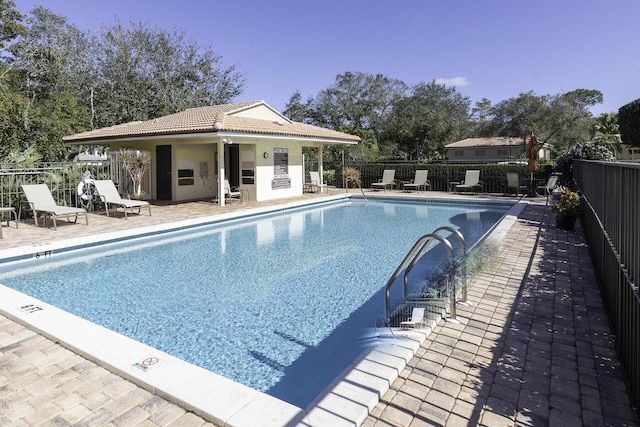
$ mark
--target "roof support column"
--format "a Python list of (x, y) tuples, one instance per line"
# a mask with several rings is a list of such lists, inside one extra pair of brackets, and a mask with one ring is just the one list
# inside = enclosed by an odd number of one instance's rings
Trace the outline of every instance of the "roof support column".
[(224, 182), (225, 176), (225, 156), (224, 152), (226, 139), (219, 139), (218, 144), (217, 160), (218, 166), (217, 177), (218, 175), (217, 184), (217, 197), (219, 206), (225, 206)]
[[(324, 184), (323, 171), (323, 145), (318, 146), (318, 168), (321, 187), (320, 185), (320, 191), (322, 191), (322, 184)], [(328, 191), (328, 186), (327, 188), (327, 193)]]

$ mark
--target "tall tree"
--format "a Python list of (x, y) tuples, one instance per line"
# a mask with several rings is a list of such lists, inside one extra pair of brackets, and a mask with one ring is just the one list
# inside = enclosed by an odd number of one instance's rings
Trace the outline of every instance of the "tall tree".
[(26, 102), (25, 98), (15, 91), (17, 83), (17, 75), (12, 65), (13, 58), (8, 53), (7, 47), (17, 36), (25, 36), (27, 29), (22, 23), (23, 17), (15, 8), (14, 2), (10, 0), (0, 0), (0, 158), (4, 158), (19, 145), (19, 141), (24, 140), (24, 133), (18, 119)]
[(33, 145), (37, 146), (45, 161), (60, 160), (65, 154), (66, 149), (62, 142), (62, 137), (66, 134), (86, 129), (80, 124), (83, 118), (87, 117), (87, 110), (78, 100), (82, 98), (82, 83), (88, 70), (87, 66), (81, 66), (90, 56), (89, 48), (91, 44), (85, 34), (67, 22), (66, 18), (54, 14), (42, 7), (36, 7), (27, 20), (28, 32), (19, 38), (9, 47), (13, 60), (12, 64), (14, 76), (12, 88), (16, 106), (20, 108), (19, 115), (13, 116), (13, 128), (21, 131), (13, 133), (19, 137), (14, 139), (10, 150), (24, 150)]
[(117, 22), (97, 35), (81, 31), (62, 16), (57, 15), (42, 7), (33, 8), (26, 20), (26, 32), (11, 40), (16, 31), (4, 31), (11, 7), (11, 1), (0, 0), (0, 42), (12, 41), (6, 51), (12, 55), (0, 59), (0, 156), (36, 146), (45, 161), (60, 160), (70, 154), (69, 148), (62, 143), (62, 136), (98, 127), (118, 124), (125, 121), (151, 118), (193, 107), (227, 102), (243, 90), (244, 79), (235, 66), (225, 67), (220, 65), (221, 59), (209, 48), (203, 48), (188, 39), (182, 31), (167, 32), (137, 24), (126, 27)]
[(397, 145), (400, 155), (407, 155), (416, 160), (423, 158), (429, 159), (442, 157), (444, 153), (444, 146), (461, 138), (468, 131), (470, 99), (462, 95), (453, 87), (448, 87), (433, 81), (429, 83), (420, 83), (413, 88), (411, 95), (397, 100), (394, 104), (393, 113), (390, 118), (386, 139), (393, 142)]
[(546, 112), (546, 106), (548, 102), (548, 97), (535, 95), (532, 91), (521, 94), (517, 97), (502, 101), (494, 106), (491, 110), (491, 124), (488, 131), (491, 136), (521, 137), (524, 139), (532, 133), (537, 131), (540, 125), (544, 120)]
[(483, 99), (475, 103), (475, 106), (471, 109), (470, 124), (470, 132), (477, 137), (488, 137), (493, 136), (490, 134), (491, 124), (491, 112), (492, 104), (490, 100), (484, 97)]
[(543, 139), (542, 142), (551, 142), (558, 149), (570, 146), (579, 143), (588, 142), (591, 138), (594, 125), (594, 119), (588, 108), (603, 102), (603, 96), (601, 92), (596, 90), (578, 89), (551, 97), (548, 110), (548, 115), (543, 123), (541, 135)]
[(316, 121), (311, 117), (314, 117), (313, 106), (314, 99), (310, 98), (305, 102), (302, 101), (302, 95), (298, 89), (291, 96), (289, 100), (285, 105), (285, 109), (283, 110), (283, 114), (294, 121), (310, 124)]
[(26, 34), (27, 30), (25, 26), (21, 24), (24, 16), (15, 9), (15, 3), (11, 0), (0, 0), (0, 52), (5, 48), (7, 43), (19, 36)]
[(536, 95), (532, 92), (522, 93), (518, 97), (508, 99), (497, 104), (491, 109), (491, 125), (488, 130), (494, 136), (522, 137), (524, 142), (533, 132), (541, 144), (552, 144), (557, 151), (579, 142), (585, 142), (590, 138), (593, 125), (593, 118), (588, 108), (602, 101), (602, 94), (596, 90), (579, 89), (570, 92), (554, 95)]
[(631, 146), (640, 147), (640, 99), (636, 99), (620, 107), (618, 113), (618, 121), (622, 142)]
[[(346, 153), (351, 159), (370, 160), (377, 157), (379, 151), (378, 140), (385, 127), (395, 99), (406, 95), (408, 87), (404, 82), (378, 74), (374, 75), (358, 72), (347, 72), (337, 76), (334, 84), (319, 92), (315, 98), (310, 98), (304, 103), (299, 92), (293, 94), (284, 113), (297, 120), (314, 125), (323, 126), (351, 134), (358, 135), (362, 138), (362, 143), (357, 147), (348, 148)], [(334, 147), (326, 147), (324, 151), (325, 158), (329, 161), (338, 159), (342, 154)]]
[(316, 112), (316, 124), (323, 125), (336, 129), (341, 127), (372, 130), (379, 136), (383, 124), (391, 111), (394, 99), (406, 95), (408, 87), (404, 82), (378, 74), (374, 75), (358, 72), (347, 72), (337, 76), (335, 84), (320, 92), (316, 98), (314, 108)]
[(224, 67), (220, 65), (221, 57), (215, 54), (211, 48), (198, 45), (195, 41), (188, 39), (185, 32), (178, 30), (171, 32), (156, 28), (150, 28), (140, 23), (123, 24), (117, 20), (113, 25), (103, 27), (98, 48), (100, 55), (96, 60), (98, 69), (98, 84), (95, 89), (96, 127), (104, 126), (136, 120), (144, 120), (181, 111), (187, 108), (226, 103), (243, 91), (245, 83), (244, 78), (235, 65)]

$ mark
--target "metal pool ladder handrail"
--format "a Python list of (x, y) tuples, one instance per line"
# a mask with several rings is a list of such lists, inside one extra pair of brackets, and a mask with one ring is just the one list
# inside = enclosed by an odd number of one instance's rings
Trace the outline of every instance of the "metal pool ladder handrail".
[[(365, 201), (365, 203), (367, 203), (367, 199), (363, 190), (361, 186), (359, 181), (355, 180), (356, 184), (360, 190)], [(345, 182), (345, 194), (349, 193), (348, 192), (348, 185), (346, 185), (347, 183)]]
[[(424, 253), (431, 243), (436, 240), (445, 245), (449, 251), (451, 261), (453, 261), (454, 255), (453, 249), (449, 241), (443, 237), (434, 233), (430, 233), (419, 238), (408, 253), (387, 282), (385, 286), (385, 318), (388, 318), (390, 310), (390, 288), (394, 282), (408, 265), (413, 266)], [(404, 292), (404, 298), (406, 299), (408, 291), (407, 286), (405, 281)], [(451, 315), (455, 316), (455, 307)], [(455, 301), (451, 303), (454, 305)]]
[[(461, 303), (467, 303), (467, 277), (466, 260), (465, 260), (467, 252), (466, 243), (464, 237), (460, 231), (451, 227), (447, 226), (442, 226), (435, 230), (432, 234), (438, 234), (443, 231), (447, 231), (450, 232), (458, 237), (461, 243), (461, 257), (463, 260), (462, 268), (463, 278), (462, 294)], [(455, 293), (455, 286), (454, 291)]]

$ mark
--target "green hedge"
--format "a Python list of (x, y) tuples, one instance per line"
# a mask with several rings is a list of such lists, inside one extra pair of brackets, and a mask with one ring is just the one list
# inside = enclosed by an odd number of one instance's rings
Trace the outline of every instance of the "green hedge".
[(619, 108), (618, 117), (619, 130), (621, 135), (622, 143), (630, 145), (640, 147), (640, 98)]

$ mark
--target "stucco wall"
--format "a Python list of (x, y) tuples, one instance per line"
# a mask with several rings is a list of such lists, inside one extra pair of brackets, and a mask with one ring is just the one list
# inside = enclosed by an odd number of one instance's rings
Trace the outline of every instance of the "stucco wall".
[[(244, 196), (253, 201), (260, 201), (299, 196), (303, 193), (302, 142), (293, 140), (264, 139), (245, 137), (233, 137), (233, 144), (239, 145), (239, 165), (232, 165), (239, 170), (240, 185), (245, 191)], [(217, 194), (217, 141), (198, 140), (196, 144), (189, 144), (182, 140), (163, 139), (146, 141), (143, 145), (137, 141), (129, 146), (150, 151), (152, 158), (151, 166), (143, 185), (145, 191), (153, 199), (157, 198), (156, 179), (156, 145), (172, 145), (172, 199), (178, 201), (205, 198), (215, 198)], [(286, 177), (290, 180), (290, 187), (272, 189), (272, 182), (275, 177), (274, 159), (275, 159), (274, 149), (285, 149), (287, 153)], [(253, 184), (243, 184), (243, 169), (254, 169)], [(193, 183), (189, 183), (189, 177), (179, 177), (179, 170), (193, 168)], [(201, 162), (207, 162), (209, 178), (205, 179), (201, 177)], [(114, 144), (111, 149), (116, 150), (123, 146)], [(229, 175), (229, 170), (225, 170), (225, 174)], [(232, 167), (226, 164), (226, 169)], [(183, 185), (178, 185), (181, 179)]]
[[(174, 200), (187, 200), (211, 197), (214, 198), (216, 194), (216, 174), (214, 158), (214, 145), (181, 145), (173, 148), (174, 159), (172, 159), (174, 172), (172, 174), (175, 193)], [(179, 177), (179, 170), (193, 169), (193, 177)], [(209, 177), (203, 176), (203, 172), (207, 172)], [(207, 171), (203, 171), (203, 162), (206, 170)]]
[[(260, 142), (256, 145), (256, 197), (258, 201), (265, 200), (271, 200), (280, 198), (298, 196), (302, 194), (303, 185), (302, 168), (302, 144), (290, 141), (272, 141), (268, 143)], [(280, 149), (286, 149), (288, 154), (287, 177), (291, 183), (290, 188), (286, 188), (272, 189), (272, 182), (275, 177), (274, 159), (278, 156), (274, 152), (275, 148)], [(264, 153), (269, 155), (265, 158)]]

